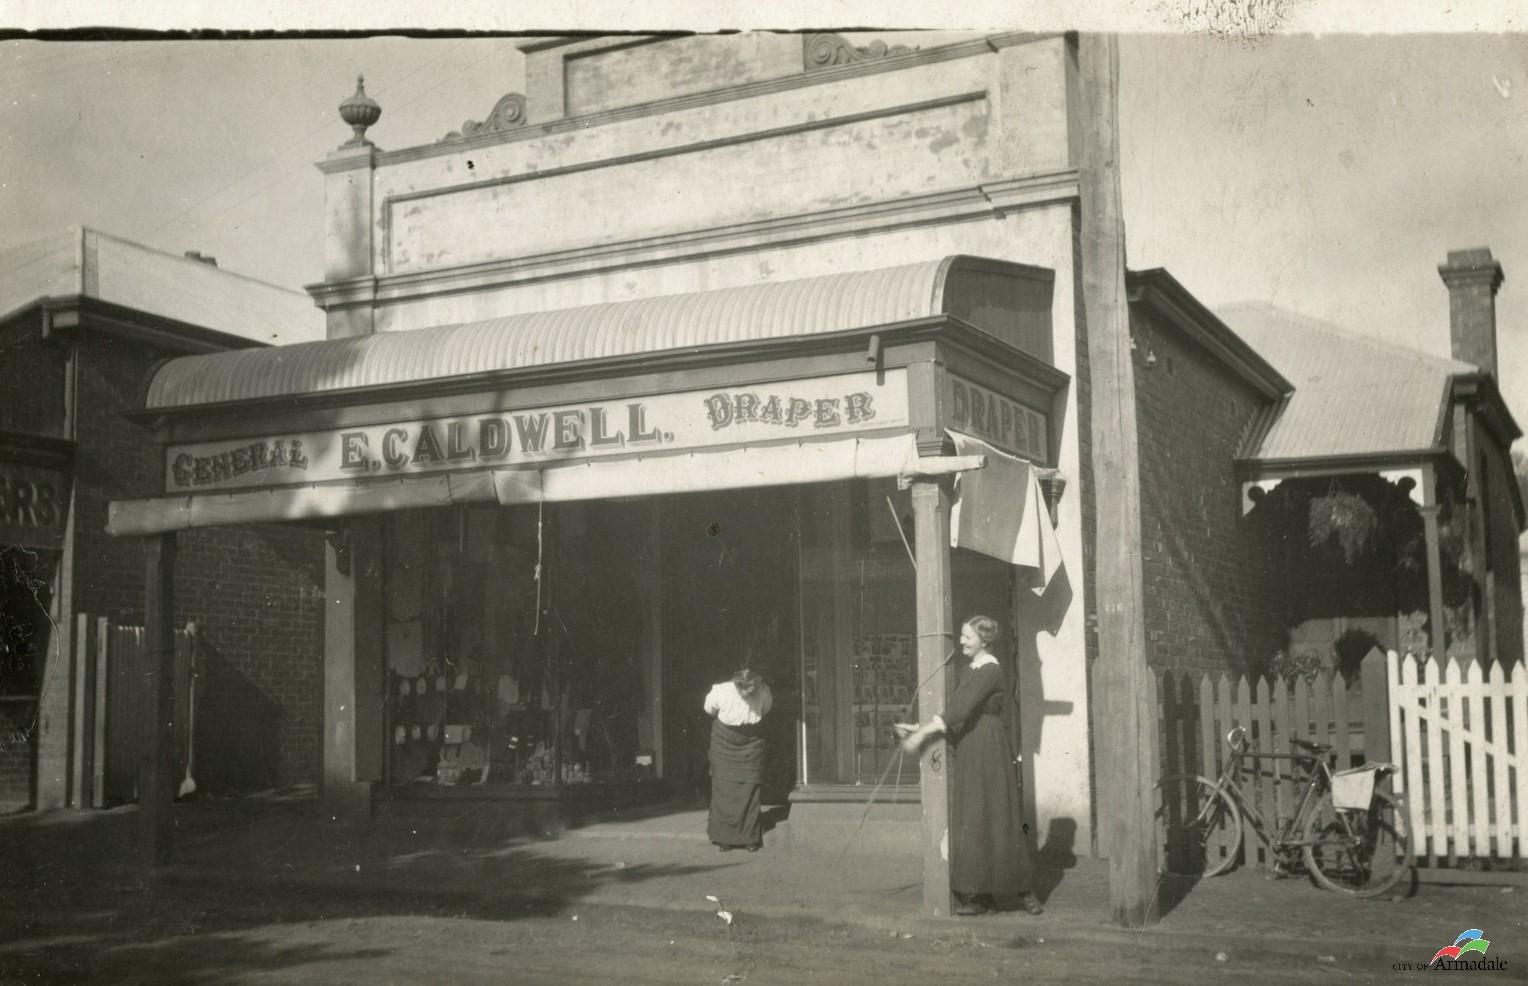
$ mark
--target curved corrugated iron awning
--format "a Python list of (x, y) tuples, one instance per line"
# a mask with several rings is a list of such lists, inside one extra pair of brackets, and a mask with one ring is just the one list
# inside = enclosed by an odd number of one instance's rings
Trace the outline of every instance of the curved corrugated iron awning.
[(475, 322), (257, 350), (226, 352), (168, 361), (154, 376), (147, 391), (146, 409), (169, 409), (281, 396), (342, 391), (600, 359), (823, 334), (894, 323), (950, 312), (944, 290), (953, 270), (1012, 272), (1018, 280), (1043, 281), (1048, 301), (1050, 271), (960, 256), (882, 269), (510, 316)]

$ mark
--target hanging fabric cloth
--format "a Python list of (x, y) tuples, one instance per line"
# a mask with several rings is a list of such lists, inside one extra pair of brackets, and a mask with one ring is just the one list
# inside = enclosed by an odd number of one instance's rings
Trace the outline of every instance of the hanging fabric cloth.
[(979, 439), (951, 431), (958, 456), (985, 455), (986, 467), (961, 473), (956, 480), (956, 497), (951, 516), (951, 545), (975, 551), (1009, 563), (1038, 571), (1039, 581), (1029, 588), (1037, 595), (1043, 595), (1062, 565), (1059, 543), (1039, 486), (1037, 470), (1032, 464), (1000, 450)]

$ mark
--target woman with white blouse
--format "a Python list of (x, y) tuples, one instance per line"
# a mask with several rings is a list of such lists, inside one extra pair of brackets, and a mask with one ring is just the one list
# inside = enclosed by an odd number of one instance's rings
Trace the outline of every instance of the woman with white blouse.
[(757, 672), (744, 668), (735, 673), (731, 680), (714, 685), (704, 700), (704, 711), (713, 717), (710, 746), (711, 794), (708, 835), (723, 853), (740, 847), (756, 852), (761, 846), (760, 802), (765, 748), (762, 719), (772, 708), (772, 693)]

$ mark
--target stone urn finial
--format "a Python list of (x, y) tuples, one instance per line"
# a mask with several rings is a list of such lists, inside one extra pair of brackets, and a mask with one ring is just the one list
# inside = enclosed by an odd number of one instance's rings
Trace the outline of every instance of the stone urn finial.
[(364, 86), (364, 75), (359, 75), (356, 92), (339, 104), (339, 111), (343, 121), (354, 129), (354, 137), (344, 146), (366, 145), (370, 143), (365, 136), (366, 129), (377, 122), (382, 112), (380, 105), (365, 94)]

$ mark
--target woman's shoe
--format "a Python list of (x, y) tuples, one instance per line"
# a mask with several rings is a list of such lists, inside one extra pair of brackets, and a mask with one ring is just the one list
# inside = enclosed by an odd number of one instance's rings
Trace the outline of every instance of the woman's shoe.
[(746, 847), (748, 852), (756, 852), (760, 850), (761, 846), (759, 845), (750, 845)]
[(965, 897), (957, 895), (953, 909), (953, 913), (958, 916), (974, 916), (988, 913), (992, 909), (984, 903), (981, 895), (976, 895)]
[(1039, 915), (1043, 913), (1044, 909), (1039, 899), (1032, 893), (1025, 893), (1021, 899), (1021, 905), (1026, 912), (1031, 915)]

